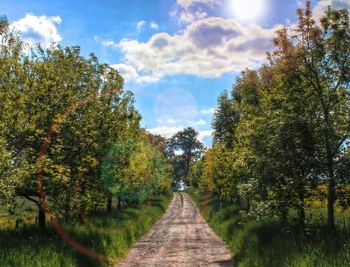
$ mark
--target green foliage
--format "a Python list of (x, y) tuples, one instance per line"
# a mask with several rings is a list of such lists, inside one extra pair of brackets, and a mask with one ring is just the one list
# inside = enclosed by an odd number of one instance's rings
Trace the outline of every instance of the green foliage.
[(105, 185), (110, 191), (115, 196), (119, 199), (134, 202), (142, 202), (149, 196), (169, 189), (170, 181), (170, 169), (164, 157), (160, 151), (150, 143), (148, 138), (146, 136), (142, 136), (137, 139), (128, 139), (112, 145), (105, 158), (102, 165), (102, 175)]
[[(327, 224), (334, 228), (334, 207), (337, 202), (346, 210), (349, 206), (349, 174), (350, 106), (349, 76), (350, 64), (350, 32), (348, 11), (344, 10), (339, 11), (329, 10), (323, 19), (320, 28), (313, 20), (309, 0), (305, 10), (298, 10), (299, 23), (293, 30), (293, 35), (286, 29), (282, 29), (277, 32), (274, 41), (275, 49), (268, 56), (269, 63), (256, 70), (244, 70), (236, 80), (229, 99), (226, 90), (218, 97), (218, 107), (213, 117), (214, 147), (208, 150), (202, 160), (200, 172), (197, 165), (191, 172), (198, 185), (215, 193), (222, 200), (235, 199), (245, 203), (244, 211), (255, 218), (279, 216), (285, 225), (287, 222), (289, 209), (297, 210), (299, 223), (305, 228), (306, 199), (315, 198), (323, 202), (327, 197)], [(316, 188), (323, 183), (327, 184), (327, 191), (317, 194)]]
[(338, 216), (338, 232), (336, 236), (326, 228), (322, 227), (322, 216), (326, 216), (326, 210), (319, 210), (310, 209), (306, 210), (306, 215), (309, 222), (306, 234), (302, 231), (299, 224), (295, 222), (296, 217), (292, 212), (289, 217), (293, 222), (285, 229), (276, 218), (265, 218), (262, 220), (252, 220), (241, 212), (241, 204), (230, 202), (224, 202), (218, 210), (219, 200), (215, 195), (209, 196), (191, 187), (187, 191), (201, 209), (201, 213), (215, 232), (226, 241), (234, 257), (235, 262), (235, 266), (241, 267), (248, 266), (270, 267), (297, 266), (322, 266), (327, 267), (340, 266), (345, 266), (350, 259), (349, 246), (350, 237), (349, 228), (350, 223), (349, 211)]
[(198, 160), (194, 163), (190, 169), (190, 171), (188, 177), (188, 183), (193, 186), (198, 187), (201, 185), (202, 178), (204, 175), (204, 167), (205, 159), (203, 156), (202, 158)]
[(213, 131), (214, 129), (213, 136), (213, 141), (214, 145), (218, 143), (224, 144), (227, 147), (231, 148), (234, 144), (234, 131), (237, 124), (239, 120), (239, 115), (233, 104), (233, 100), (229, 98), (226, 90), (219, 95), (218, 100), (218, 106), (214, 113), (212, 125)]
[(193, 128), (189, 127), (173, 135), (167, 142), (167, 146), (166, 150), (168, 158), (172, 164), (173, 168), (174, 184), (175, 185), (182, 181), (187, 181), (191, 166), (201, 157), (203, 150), (203, 144), (197, 140), (198, 132), (193, 129)]
[[(16, 202), (15, 198), (19, 196), (24, 197), (36, 204), (38, 209), (39, 224), (44, 228), (45, 220), (43, 210), (38, 198), (38, 173), (42, 173), (42, 183), (48, 207), (56, 217), (68, 220), (92, 209), (96, 206), (111, 201), (110, 181), (106, 188), (101, 172), (103, 160), (117, 150), (122, 150), (126, 159), (118, 165), (125, 167), (122, 172), (116, 173), (112, 191), (116, 194), (119, 189), (129, 198), (136, 197), (137, 202), (142, 202), (151, 194), (166, 190), (170, 186), (169, 175), (170, 170), (156, 142), (150, 143), (139, 123), (141, 118), (134, 106), (133, 94), (123, 89), (124, 80), (115, 69), (106, 64), (101, 64), (95, 55), (91, 54), (86, 58), (80, 54), (80, 47), (63, 47), (54, 45), (47, 49), (38, 46), (24, 53), (21, 41), (16, 33), (9, 29), (7, 20), (3, 17), (0, 21), (0, 104), (0, 203), (13, 208)], [(39, 155), (43, 156), (42, 171), (38, 159)], [(41, 146), (47, 141), (47, 150)], [(128, 140), (132, 140), (132, 144), (128, 144)]]
[[(149, 203), (133, 207), (129, 207), (118, 212), (113, 211), (112, 216), (101, 211), (99, 213), (86, 217), (90, 224), (74, 221), (69, 223), (63, 224), (64, 229), (77, 241), (81, 244), (101, 254), (112, 258), (116, 261), (122, 258), (127, 252), (134, 242), (147, 232), (162, 215), (170, 202), (172, 196), (168, 191), (163, 194), (152, 197)], [(0, 262), (1, 266), (29, 266), (46, 266), (108, 266), (106, 263), (90, 258), (77, 252), (51, 230), (44, 233), (34, 226), (26, 226), (23, 230), (18, 230), (2, 228), (0, 232)]]

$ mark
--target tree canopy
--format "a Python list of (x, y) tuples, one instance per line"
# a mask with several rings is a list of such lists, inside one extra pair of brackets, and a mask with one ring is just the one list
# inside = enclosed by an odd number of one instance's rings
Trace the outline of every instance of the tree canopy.
[(255, 216), (263, 216), (280, 215), (283, 221), (287, 219), (288, 210), (292, 208), (297, 210), (300, 223), (304, 224), (306, 199), (316, 198), (327, 205), (327, 224), (334, 228), (334, 208), (336, 201), (345, 208), (349, 207), (349, 174), (344, 170), (349, 168), (350, 106), (350, 75), (350, 40), (349, 15), (347, 10), (335, 10), (329, 9), (318, 25), (313, 19), (309, 0), (305, 9), (298, 9), (299, 23), (292, 29), (283, 28), (277, 31), (273, 43), (275, 47), (267, 56), (268, 63), (255, 70), (244, 70), (236, 80), (229, 99), (226, 90), (218, 97), (218, 105), (213, 119), (214, 145), (198, 163), (194, 165), (190, 173), (194, 184), (216, 193), (221, 199), (235, 199), (246, 203), (248, 213)]
[[(135, 196), (141, 202), (151, 195), (170, 188), (169, 165), (161, 151), (157, 139), (140, 127), (141, 117), (135, 108), (133, 95), (131, 91), (123, 89), (124, 80), (117, 71), (107, 64), (102, 64), (93, 53), (87, 59), (81, 55), (79, 47), (64, 47), (53, 45), (47, 49), (37, 46), (29, 50), (14, 31), (10, 30), (6, 18), (1, 18), (0, 23), (0, 117), (0, 202), (10, 208), (15, 208), (16, 198), (23, 197), (37, 204), (40, 225), (44, 227), (46, 214), (38, 189), (38, 162), (42, 145), (50, 138), (42, 166), (42, 183), (48, 208), (58, 217), (69, 218), (90, 210), (96, 205), (100, 205), (123, 193)], [(114, 163), (109, 179), (113, 179), (113, 185), (104, 182), (105, 170), (108, 161)], [(120, 166), (122, 170), (115, 170), (116, 166)]]

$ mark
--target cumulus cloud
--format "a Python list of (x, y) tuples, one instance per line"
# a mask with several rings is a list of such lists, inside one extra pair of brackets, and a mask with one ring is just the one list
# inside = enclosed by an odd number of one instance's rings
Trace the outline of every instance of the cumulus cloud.
[(209, 137), (211, 140), (212, 136), (212, 132), (214, 131), (210, 130), (202, 130), (204, 131), (199, 131), (198, 139), (202, 142), (205, 143), (207, 143), (205, 139)]
[(322, 18), (330, 5), (332, 9), (348, 9), (350, 12), (350, 0), (320, 0), (315, 6), (313, 9), (313, 16), (316, 22), (319, 23), (320, 18)]
[(42, 16), (37, 16), (30, 14), (26, 14), (24, 18), (13, 22), (11, 25), (14, 29), (20, 32), (22, 39), (26, 42), (31, 46), (33, 46), (39, 42), (43, 48), (47, 48), (53, 43), (58, 43), (62, 40), (62, 36), (58, 32), (57, 27), (62, 21), (59, 16), (55, 16), (49, 17), (44, 15)]
[(138, 71), (142, 71), (152, 76), (161, 77), (166, 75), (183, 74), (187, 74), (205, 77), (219, 77), (226, 73), (240, 71), (248, 67), (253, 67), (263, 62), (266, 57), (266, 51), (272, 47), (271, 41), (280, 25), (270, 28), (264, 28), (258, 25), (252, 24), (245, 26), (240, 25), (237, 21), (218, 17), (210, 17), (195, 21), (187, 26), (182, 32), (171, 35), (167, 33), (158, 33), (152, 36), (147, 42), (143, 42), (136, 40), (125, 39), (120, 41), (119, 47), (124, 54), (125, 63), (136, 66)]
[(181, 11), (179, 18), (180, 22), (191, 23), (196, 20), (201, 19), (207, 17), (208, 14), (206, 12), (202, 11), (189, 12), (187, 11)]
[(140, 33), (145, 27), (149, 27), (150, 29), (157, 30), (159, 29), (159, 26), (156, 22), (152, 21), (148, 22), (144, 20), (141, 20), (139, 21), (135, 24), (136, 26), (137, 33)]
[(136, 69), (133, 66), (125, 64), (112, 64), (111, 67), (117, 70), (124, 79), (125, 81), (129, 82), (133, 81), (139, 83), (151, 83), (156, 82), (160, 79), (159, 77), (143, 75), (140, 75)]
[(158, 134), (166, 138), (169, 138), (179, 131), (180, 131), (184, 128), (176, 127), (157, 127), (155, 128), (149, 129), (150, 132), (154, 134)]

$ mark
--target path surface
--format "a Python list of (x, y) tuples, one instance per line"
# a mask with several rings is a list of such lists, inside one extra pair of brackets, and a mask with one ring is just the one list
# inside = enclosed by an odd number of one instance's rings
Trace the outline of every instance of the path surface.
[(155, 225), (149, 233), (142, 237), (140, 241), (134, 245), (128, 255), (116, 267), (136, 266), (145, 267), (165, 267), (172, 266), (180, 267), (211, 266), (224, 266), (230, 267), (234, 265), (229, 250), (223, 241), (211, 230), (206, 222), (200, 214), (194, 203), (186, 193), (175, 193), (174, 197), (165, 214)]

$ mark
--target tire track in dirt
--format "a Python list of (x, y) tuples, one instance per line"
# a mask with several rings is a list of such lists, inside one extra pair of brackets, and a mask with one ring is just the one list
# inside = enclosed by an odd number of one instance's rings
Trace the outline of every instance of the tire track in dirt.
[(199, 212), (194, 203), (186, 193), (175, 193), (173, 199), (164, 215), (154, 226), (149, 233), (142, 237), (141, 240), (134, 245), (128, 254), (116, 267), (165, 267), (169, 266), (184, 267), (207, 266), (216, 266), (229, 267), (233, 266), (233, 261), (228, 248), (225, 244), (210, 228)]

